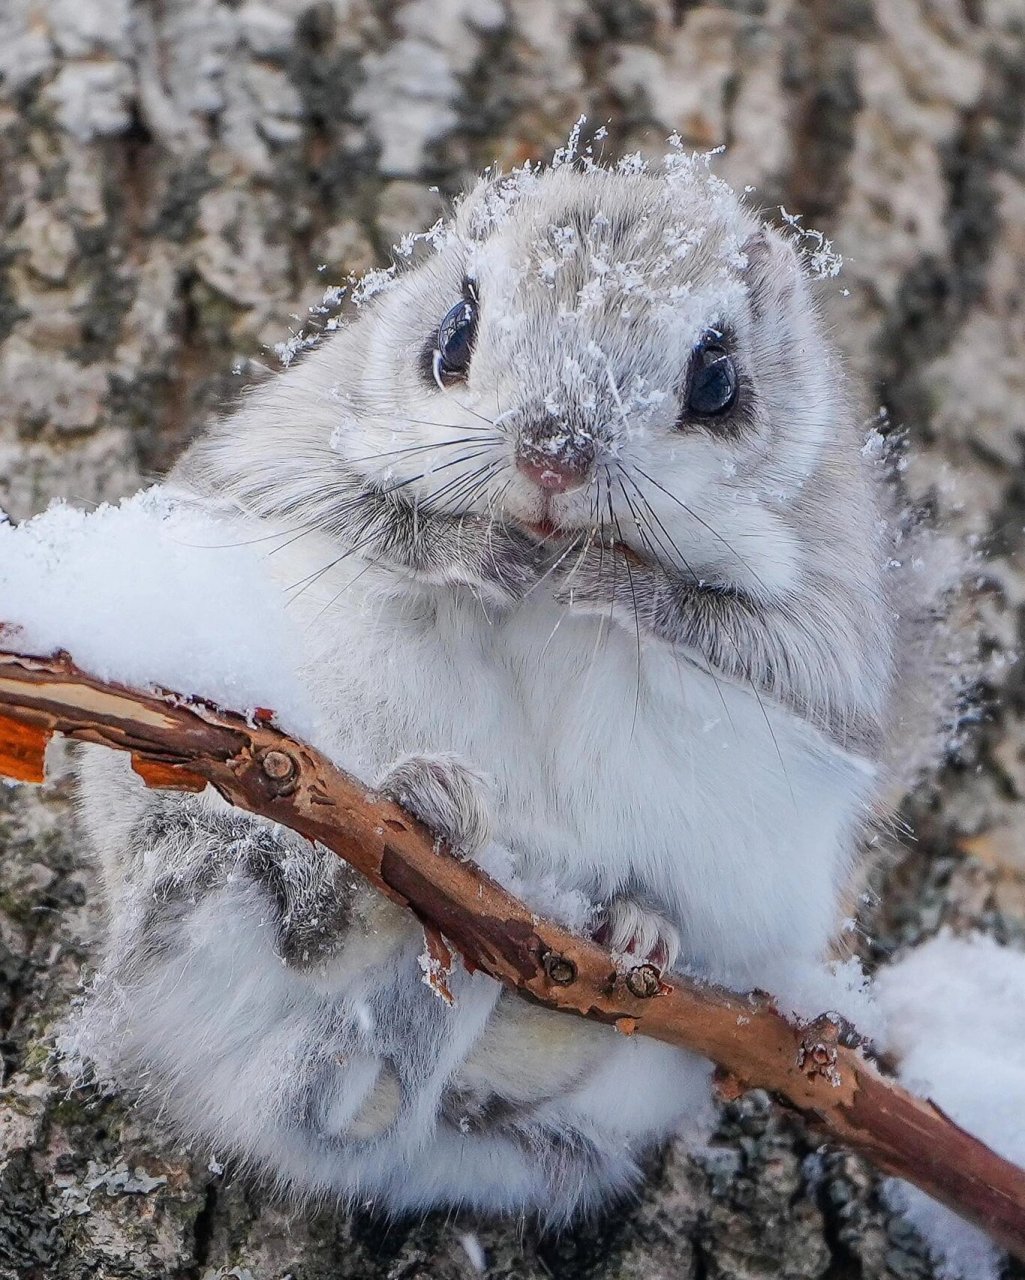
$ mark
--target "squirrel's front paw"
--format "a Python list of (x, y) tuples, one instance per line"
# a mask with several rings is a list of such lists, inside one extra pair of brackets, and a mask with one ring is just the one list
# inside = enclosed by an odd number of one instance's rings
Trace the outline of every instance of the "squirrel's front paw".
[(678, 930), (666, 917), (628, 897), (614, 898), (606, 907), (594, 933), (595, 939), (614, 953), (630, 957), (640, 963), (648, 962), (664, 970), (671, 969), (678, 958), (681, 944)]
[(394, 762), (378, 784), (378, 790), (404, 807), (446, 842), (457, 856), (469, 859), (486, 844), (490, 838), (489, 787), (484, 777), (451, 753), (410, 754)]
[(564, 550), (549, 571), (552, 594), (558, 603), (582, 609), (608, 607), (612, 572), (612, 552), (596, 543), (592, 538), (584, 548), (572, 544)]
[(552, 590), (555, 600), (575, 612), (604, 615), (611, 620), (627, 622), (631, 628), (638, 624), (647, 631), (656, 603), (659, 583), (656, 575), (633, 555), (620, 548), (592, 541), (583, 551), (575, 548), (567, 554), (552, 575)]

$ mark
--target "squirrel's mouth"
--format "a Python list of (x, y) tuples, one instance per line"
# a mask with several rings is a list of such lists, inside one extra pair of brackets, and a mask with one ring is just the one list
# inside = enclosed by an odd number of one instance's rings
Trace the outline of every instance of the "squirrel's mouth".
[[(578, 527), (565, 527), (547, 519), (536, 521), (514, 520), (516, 526), (541, 542), (556, 540), (565, 542), (586, 531)], [(610, 554), (617, 554), (637, 565), (645, 565), (651, 562), (633, 548), (622, 541), (606, 539), (604, 544)], [(596, 529), (592, 533), (592, 541), (598, 537)]]

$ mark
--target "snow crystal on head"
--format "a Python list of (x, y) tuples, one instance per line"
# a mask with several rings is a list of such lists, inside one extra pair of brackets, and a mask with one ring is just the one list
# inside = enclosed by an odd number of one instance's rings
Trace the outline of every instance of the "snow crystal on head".
[[(561, 172), (659, 180), (667, 200), (684, 191), (702, 194), (708, 221), (733, 221), (741, 203), (730, 185), (711, 171), (711, 160), (716, 153), (688, 153), (677, 133), (668, 138), (669, 149), (658, 162), (650, 163), (638, 151), (606, 165), (601, 152), (596, 159), (593, 145), (603, 144), (608, 132), (603, 125), (595, 131), (590, 142), (581, 146), (581, 134), (587, 117), (579, 117), (564, 146), (557, 148), (548, 166), (525, 162), (504, 174), (488, 169), (468, 196), (456, 200), (454, 220), (440, 219), (425, 232), (405, 234), (392, 249), (398, 261), (388, 268), (375, 268), (351, 280), (351, 297), (357, 306), (391, 288), (400, 274), (400, 263), (411, 259), (420, 244), (440, 253), (461, 241), (465, 251), (472, 252), (472, 242), (483, 242), (502, 230), (527, 199), (538, 194), (545, 180)], [(577, 247), (574, 227), (551, 226), (549, 240), (535, 265), (542, 277), (549, 278)], [(682, 222), (667, 241), (666, 250), (669, 259), (684, 257), (689, 247), (702, 239), (708, 225), (695, 228), (692, 223)], [(739, 239), (729, 245), (723, 261), (734, 269), (745, 265)], [(643, 282), (624, 264), (618, 268), (620, 282), (631, 279), (636, 288)], [(595, 288), (583, 301), (584, 305), (596, 305), (602, 292)], [(595, 274), (600, 277), (603, 258), (595, 257)]]
[[(512, 295), (518, 277), (529, 271), (550, 291), (586, 256), (588, 273), (572, 303), (560, 306), (560, 322), (564, 327), (606, 311), (632, 324), (642, 310), (695, 342), (714, 313), (740, 308), (746, 288), (741, 275), (746, 264), (745, 241), (761, 224), (739, 194), (711, 169), (717, 152), (689, 152), (678, 134), (670, 135), (664, 155), (647, 159), (641, 152), (605, 159), (606, 127), (598, 127), (587, 142), (582, 138), (587, 117), (581, 116), (547, 165), (527, 161), (505, 173), (489, 168), (466, 195), (455, 200), (451, 218), (440, 218), (425, 231), (405, 233), (393, 247), (393, 263), (348, 278), (348, 297), (356, 309), (393, 291), (407, 268), (423, 263), (425, 255), (459, 253), (471, 279), (488, 273), (505, 298)], [(579, 179), (594, 179), (594, 189), (608, 191), (610, 204), (623, 196), (627, 184), (636, 184), (637, 201), (650, 204), (649, 243), (618, 244), (616, 226), (599, 204), (586, 228), (554, 217), (535, 227), (532, 244), (507, 243), (518, 221), (530, 218), (530, 209), (549, 210), (554, 192), (584, 191)], [(842, 259), (822, 233), (801, 227), (799, 216), (780, 210), (792, 241), (812, 277), (830, 277), (839, 271)], [(339, 319), (316, 320), (329, 307), (327, 294), (323, 305), (311, 308), (312, 330), (299, 329), (274, 348), (284, 365), (317, 342), (323, 332), (337, 328)], [(510, 333), (522, 324), (523, 317), (508, 309), (498, 320)], [(701, 284), (692, 283), (690, 266), (701, 261)], [(639, 388), (641, 397), (666, 390), (653, 383)], [(331, 308), (336, 308), (344, 289), (329, 290)]]
[(812, 278), (819, 279), (833, 278), (840, 274), (843, 264), (843, 257), (835, 248), (832, 242), (822, 232), (812, 228), (806, 228), (800, 225), (801, 215), (788, 212), (785, 207), (780, 206), (780, 215), (796, 238), (800, 253)]
[(344, 300), (345, 290), (342, 286), (329, 286), (324, 292), (320, 301), (308, 307), (307, 322), (290, 333), (288, 338), (274, 344), (272, 349), (283, 367), (287, 368), (297, 356), (317, 345), (323, 332), (332, 332), (338, 325), (337, 314)]
[(436, 251), (440, 251), (449, 246), (452, 239), (451, 227), (447, 224), (443, 218), (439, 218), (427, 231), (417, 233), (408, 232), (403, 235), (397, 245), (393, 246), (394, 251), (402, 258), (407, 259), (411, 258), (418, 245), (423, 244), (428, 245)]
[(391, 288), (397, 278), (397, 265), (393, 265), (387, 268), (377, 268), (369, 270), (355, 281), (352, 289), (351, 296), (354, 304), (358, 306)]
[[(746, 241), (762, 225), (739, 194), (711, 169), (716, 152), (689, 152), (678, 134), (669, 136), (664, 154), (647, 159), (641, 152), (605, 158), (606, 127), (584, 139), (585, 117), (581, 116), (547, 165), (527, 161), (505, 173), (489, 168), (468, 193), (454, 201), (450, 218), (440, 218), (424, 231), (406, 233), (393, 247), (392, 263), (349, 278), (346, 295), (355, 309), (382, 302), (400, 283), (407, 270), (458, 259), (469, 280), (487, 279), (492, 296), (504, 302), (490, 313), (490, 325), (507, 335), (507, 349), (495, 353), (499, 359), (522, 359), (525, 319), (535, 308), (516, 298), (526, 276), (558, 298), (557, 323), (563, 349), (572, 343), (585, 349), (581, 373), (604, 384), (624, 327), (638, 326), (636, 347), (663, 355), (662, 367), (635, 367), (628, 386), (615, 388), (616, 410), (632, 432), (658, 412), (657, 407), (678, 390), (665, 371), (673, 361), (681, 368), (706, 329), (744, 311)], [(285, 365), (343, 322), (321, 316), (337, 309), (345, 289), (334, 288), (310, 312), (309, 332), (301, 327), (274, 349)], [(798, 217), (782, 211), (792, 239), (811, 275), (833, 275), (841, 261), (823, 235), (800, 227)], [(629, 235), (624, 232), (623, 204), (629, 209)]]
[[(567, 416), (572, 405), (616, 423), (613, 453), (624, 440), (662, 428), (697, 343), (711, 333), (749, 324), (747, 251), (762, 223), (739, 194), (712, 170), (715, 152), (690, 152), (675, 133), (661, 156), (604, 157), (605, 129), (600, 127), (587, 142), (581, 117), (548, 164), (523, 163), (505, 173), (490, 168), (445, 217), (422, 232), (405, 234), (393, 248), (393, 263), (351, 280), (348, 295), (355, 308), (371, 305), (383, 344), (422, 342), (457, 300), (457, 271), (481, 300), (485, 321), (476, 340), (477, 381), (461, 394), (471, 404), (485, 386), (506, 404), (530, 389), (534, 373), (553, 415)], [(789, 236), (812, 274), (831, 274), (840, 261), (824, 238), (801, 227), (787, 212)], [(308, 345), (300, 333), (282, 345), (285, 358)], [(413, 334), (410, 314), (430, 316), (425, 335)], [(353, 434), (337, 424), (335, 445)], [(381, 350), (379, 375), (387, 364)]]

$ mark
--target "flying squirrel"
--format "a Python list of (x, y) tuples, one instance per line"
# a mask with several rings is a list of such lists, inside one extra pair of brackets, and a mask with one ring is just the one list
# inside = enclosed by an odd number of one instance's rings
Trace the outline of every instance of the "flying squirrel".
[[(476, 860), (540, 909), (625, 955), (746, 988), (774, 969), (818, 963), (829, 951), (872, 815), (893, 778), (896, 740), (907, 724), (899, 615), (887, 569), (899, 531), (861, 429), (858, 402), (817, 307), (810, 270), (792, 235), (766, 224), (700, 159), (676, 151), (654, 166), (567, 163), (485, 175), (397, 269), (365, 279), (357, 312), (194, 441), (167, 481), (182, 500), (237, 520), (242, 536), (266, 542), (268, 573), (291, 585), (306, 641), (298, 667), (323, 714), (324, 746), (340, 763), (409, 807), (461, 857)], [(645, 1152), (675, 1133), (703, 1133), (710, 1109), (709, 1064), (677, 1048), (532, 1006), (481, 973), (454, 972), (450, 1008), (422, 980), (423, 930), (326, 851), (215, 797), (148, 792), (120, 759), (89, 749), (81, 765), (81, 814), (99, 856), (111, 916), (102, 983), (88, 1008), (107, 1025), (108, 1070), (139, 1091), (188, 1138), (233, 1156), (294, 1196), (372, 1205), (390, 1214), (453, 1205), (564, 1221), (629, 1189)]]

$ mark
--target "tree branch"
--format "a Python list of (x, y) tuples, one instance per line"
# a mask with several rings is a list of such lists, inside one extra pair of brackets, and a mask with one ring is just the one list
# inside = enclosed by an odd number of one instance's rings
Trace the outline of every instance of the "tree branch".
[(469, 967), (480, 969), (544, 1006), (608, 1024), (627, 1034), (642, 1033), (698, 1053), (714, 1061), (739, 1088), (761, 1087), (775, 1094), (825, 1133), (873, 1161), (881, 1169), (915, 1184), (975, 1224), (1017, 1257), (1025, 1258), (1025, 1174), (957, 1126), (932, 1103), (914, 1096), (879, 1071), (829, 1014), (802, 1028), (784, 1019), (765, 996), (738, 994), (674, 974), (671, 987), (650, 963), (623, 971), (601, 947), (537, 916), (479, 869), (437, 849), (434, 836), (400, 807), (372, 793), (313, 749), (273, 727), (271, 713), (258, 712), (250, 719), (180, 695), (143, 693), (89, 677), (63, 655), (43, 659), (0, 650), (0, 774), (22, 781), (42, 782), (46, 743), (54, 733), (131, 752), (133, 766), (150, 786), (199, 791), (208, 783), (238, 808), (272, 819), (335, 852), (363, 874), (374, 888), (415, 915), (423, 925), (440, 995), (452, 944)]

